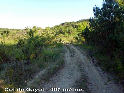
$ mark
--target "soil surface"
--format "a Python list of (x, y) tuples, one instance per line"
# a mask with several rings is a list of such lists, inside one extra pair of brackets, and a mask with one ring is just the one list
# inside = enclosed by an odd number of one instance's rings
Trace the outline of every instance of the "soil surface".
[[(112, 77), (101, 70), (100, 67), (96, 67), (92, 61), (89, 57), (87, 57), (85, 52), (79, 49), (72, 45), (66, 45), (65, 48), (66, 53), (65, 54), (65, 63), (64, 67), (60, 70), (54, 75), (50, 79), (49, 81), (38, 87), (41, 87), (45, 89), (46, 90), (38, 93), (123, 93), (124, 93), (121, 85), (115, 83)], [(76, 83), (77, 83), (77, 81), (83, 84), (83, 82), (79, 80), (81, 80), (82, 76), (87, 77), (87, 84), (85, 84), (89, 91), (87, 92), (82, 86), (82, 89), (76, 88), (77, 87), (78, 87)], [(82, 72), (83, 69), (83, 74)], [(38, 76), (40, 75), (39, 73)], [(36, 78), (38, 78), (37, 76)]]

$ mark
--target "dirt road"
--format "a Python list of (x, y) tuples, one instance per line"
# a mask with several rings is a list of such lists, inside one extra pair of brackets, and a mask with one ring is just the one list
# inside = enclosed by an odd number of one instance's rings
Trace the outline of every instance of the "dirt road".
[[(46, 89), (45, 92), (40, 92), (43, 93), (78, 93), (77, 91), (81, 91), (80, 93), (86, 93), (85, 89), (84, 91), (80, 89), (81, 90), (73, 90), (76, 89), (75, 85), (77, 85), (76, 82), (79, 81), (79, 83), (82, 75), (82, 70), (79, 69), (83, 69), (83, 76), (86, 76), (87, 78), (87, 86), (90, 92), (91, 93), (124, 93), (120, 85), (116, 84), (112, 80), (110, 81), (107, 74), (103, 73), (103, 72), (100, 68), (95, 66), (92, 62), (86, 55), (85, 53), (79, 52), (81, 51), (72, 45), (67, 45), (69, 46), (65, 46), (66, 53), (65, 54), (65, 65), (63, 69), (62, 69), (50, 79), (51, 80), (42, 86), (42, 87)], [(52, 88), (58, 88), (58, 90), (56, 90), (52, 91)], [(66, 90), (69, 89), (71, 90)], [(66, 92), (69, 91), (71, 92)]]

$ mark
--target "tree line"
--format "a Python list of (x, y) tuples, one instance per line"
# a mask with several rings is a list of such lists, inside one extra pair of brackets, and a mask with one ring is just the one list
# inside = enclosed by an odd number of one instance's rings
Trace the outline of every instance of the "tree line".
[(97, 47), (99, 52), (100, 51), (103, 54), (110, 56), (111, 62), (106, 63), (109, 65), (108, 68), (108, 70), (112, 69), (112, 71), (115, 71), (120, 78), (123, 79), (124, 77), (124, 4), (123, 0), (116, 0), (118, 1), (112, 0), (104, 0), (102, 7), (103, 8), (100, 8), (96, 6), (93, 9), (94, 14), (94, 18), (90, 18), (89, 20), (89, 24), (90, 26), (85, 28), (82, 33), (83, 37), (85, 37), (86, 42), (89, 46), (90, 45)]

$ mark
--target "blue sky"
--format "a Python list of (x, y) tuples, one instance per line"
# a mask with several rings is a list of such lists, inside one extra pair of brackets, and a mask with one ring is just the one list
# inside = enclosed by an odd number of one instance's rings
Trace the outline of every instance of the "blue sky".
[(34, 26), (38, 26), (43, 28), (49, 26), (51, 27), (52, 26), (65, 22), (73, 21), (77, 21), (81, 19), (86, 19), (92, 17), (93, 17), (93, 7), (96, 5), (101, 7), (102, 3), (103, 0), (0, 0), (0, 27), (5, 28), (24, 28), (28, 26), (30, 27)]

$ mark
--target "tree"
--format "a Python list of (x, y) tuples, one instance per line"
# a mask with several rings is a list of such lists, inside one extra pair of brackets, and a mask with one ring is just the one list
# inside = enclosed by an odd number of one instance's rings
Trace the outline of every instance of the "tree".
[(32, 29), (27, 28), (24, 30), (26, 30), (28, 35), (30, 38), (34, 37), (34, 34), (37, 33), (38, 28), (35, 26), (34, 25)]
[[(91, 31), (89, 32), (87, 38), (88, 36), (91, 37), (86, 39), (90, 39), (89, 41), (94, 43), (94, 45), (100, 46), (102, 47), (111, 48), (111, 51), (116, 47), (118, 46), (118, 38), (123, 31), (122, 28), (123, 28), (124, 16), (124, 12), (122, 8), (117, 4), (119, 3), (117, 3), (112, 0), (105, 0), (103, 4), (103, 7), (100, 9), (99, 7), (95, 7), (93, 8), (94, 14), (94, 18), (91, 18), (90, 21), (90, 29)], [(118, 28), (120, 29), (117, 29)]]
[(3, 39), (2, 44), (6, 43), (5, 42), (5, 37), (9, 37), (8, 36), (10, 32), (7, 30), (5, 32), (4, 30), (1, 34), (1, 35)]
[(123, 7), (124, 9), (124, 0), (114, 0), (119, 3), (119, 5)]

